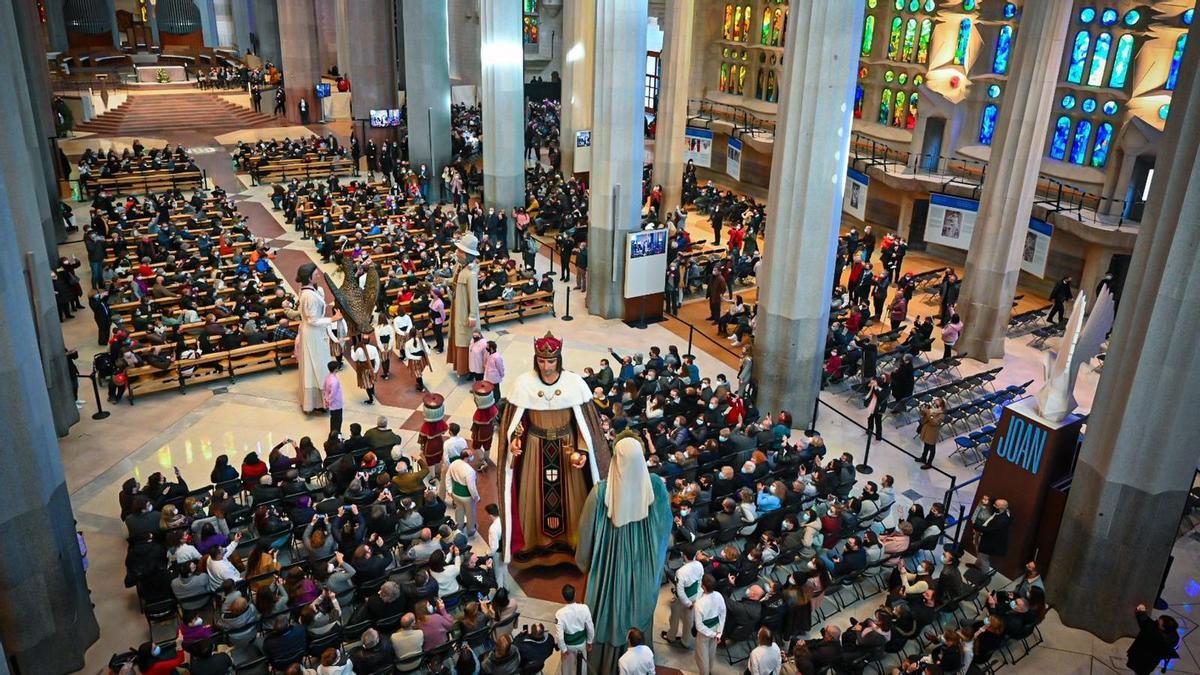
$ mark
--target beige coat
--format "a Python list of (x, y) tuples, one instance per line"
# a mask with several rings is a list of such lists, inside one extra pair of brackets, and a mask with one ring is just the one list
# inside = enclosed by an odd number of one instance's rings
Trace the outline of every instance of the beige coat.
[(460, 269), (455, 276), (453, 301), (451, 306), (450, 329), (451, 343), (457, 347), (465, 347), (470, 345), (472, 329), (468, 319), (475, 319), (475, 325), (479, 326), (480, 308), (478, 289), (478, 263), (473, 263)]
[(920, 414), (919, 434), (923, 443), (936, 444), (938, 440), (940, 429), (944, 419), (945, 413), (932, 407), (922, 407)]

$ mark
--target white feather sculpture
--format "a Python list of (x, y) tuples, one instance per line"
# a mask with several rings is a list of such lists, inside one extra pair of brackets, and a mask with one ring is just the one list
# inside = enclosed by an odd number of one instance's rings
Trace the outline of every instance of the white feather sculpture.
[(1077, 405), (1073, 392), (1080, 367), (1098, 354), (1112, 325), (1114, 316), (1114, 302), (1109, 289), (1103, 288), (1089, 317), (1084, 321), (1087, 302), (1082, 294), (1076, 302), (1066, 328), (1057, 355), (1047, 355), (1044, 367), (1045, 383), (1035, 396), (1041, 416), (1052, 422), (1058, 423), (1074, 410)]

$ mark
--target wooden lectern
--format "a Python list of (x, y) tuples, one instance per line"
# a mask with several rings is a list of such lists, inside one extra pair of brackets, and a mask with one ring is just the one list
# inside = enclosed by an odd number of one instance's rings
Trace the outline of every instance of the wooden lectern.
[[(1023, 573), (1023, 567), (1029, 560), (1036, 560), (1040, 569), (1045, 570), (1049, 563), (1049, 552), (1039, 553), (1038, 542), (1055, 540), (1060, 519), (1046, 516), (1048, 502), (1053, 502), (1052, 488), (1071, 474), (1078, 449), (1080, 430), (1085, 418), (1073, 413), (1056, 424), (1040, 416), (1035, 398), (1029, 397), (1004, 407), (992, 441), (989, 455), (972, 506), (972, 514), (982, 495), (988, 495), (994, 503), (998, 498), (1007, 500), (1012, 518), (1006, 556), (992, 556), (992, 566), (1011, 579)], [(973, 536), (968, 538), (968, 550), (974, 551)]]

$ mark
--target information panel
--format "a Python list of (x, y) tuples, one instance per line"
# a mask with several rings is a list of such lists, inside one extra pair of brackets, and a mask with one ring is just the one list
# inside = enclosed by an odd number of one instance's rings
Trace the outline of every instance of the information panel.
[(690, 160), (697, 166), (711, 169), (712, 149), (714, 135), (712, 130), (690, 127), (685, 128), (685, 162)]
[(1021, 269), (1038, 277), (1044, 277), (1051, 239), (1053, 234), (1053, 225), (1036, 218), (1031, 218), (1023, 247)]
[(627, 233), (627, 239), (624, 290), (624, 298), (639, 297), (664, 292), (666, 279), (668, 230), (664, 228)]
[(979, 205), (979, 201), (935, 193), (931, 195), (924, 238), (927, 242), (965, 250), (969, 248)]
[(727, 160), (726, 173), (736, 180), (740, 181), (740, 169), (742, 152), (743, 146), (742, 141), (731, 137), (728, 142), (727, 151)]
[(869, 179), (868, 175), (848, 167), (842, 210), (846, 213), (861, 221), (865, 221)]

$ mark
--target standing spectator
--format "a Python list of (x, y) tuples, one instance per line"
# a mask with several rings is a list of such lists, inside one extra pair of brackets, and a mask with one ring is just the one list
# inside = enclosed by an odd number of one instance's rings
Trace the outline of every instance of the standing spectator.
[(764, 626), (759, 628), (757, 634), (757, 646), (751, 651), (748, 661), (748, 670), (751, 675), (775, 675), (780, 672), (782, 665), (782, 654), (780, 648), (775, 642), (770, 629)]
[(716, 657), (716, 647), (722, 636), (726, 617), (726, 608), (724, 599), (715, 589), (717, 580), (710, 574), (706, 574), (701, 581), (702, 593), (693, 606), (694, 625), (697, 632), (695, 656), (699, 675), (711, 675), (713, 663)]
[(446, 472), (450, 483), (450, 492), (455, 508), (455, 523), (463, 526), (468, 537), (473, 536), (477, 529), (477, 507), (480, 497), (477, 486), (477, 473), (473, 465), (473, 451), (466, 448), (458, 458), (451, 462)]
[(576, 280), (575, 289), (582, 292), (586, 292), (588, 258), (587, 241), (580, 242), (575, 254), (576, 276)]
[(644, 636), (638, 628), (632, 628), (628, 631), (627, 638), (628, 646), (625, 653), (618, 659), (619, 675), (652, 675), (656, 673), (653, 651), (644, 644)]
[(920, 415), (919, 434), (923, 444), (923, 451), (919, 460), (922, 464), (921, 468), (927, 470), (931, 468), (936, 452), (936, 444), (939, 438), (940, 429), (945, 417), (946, 405), (943, 398), (938, 397), (930, 404), (922, 404), (919, 409)]
[(747, 345), (742, 352), (742, 356), (737, 373), (738, 388), (737, 395), (744, 398), (748, 393), (753, 375), (753, 362), (751, 350)]
[(871, 379), (864, 401), (868, 411), (867, 428), (868, 437), (873, 433), (877, 441), (882, 441), (882, 416), (886, 409), (888, 398), (890, 394), (888, 383), (888, 376), (884, 374)]
[(558, 650), (562, 651), (561, 670), (562, 675), (574, 675), (585, 671), (580, 665), (594, 640), (594, 628), (590, 610), (586, 605), (576, 602), (576, 591), (573, 585), (567, 584), (562, 587), (562, 596), (566, 604), (555, 613)]
[(979, 569), (986, 574), (992, 572), (991, 556), (1004, 556), (1007, 552), (1009, 533), (1011, 522), (1011, 515), (1008, 509), (1008, 502), (1004, 499), (996, 499), (994, 503), (994, 510), (981, 525), (976, 526), (980, 536), (977, 553)]
[(443, 353), (444, 349), (444, 341), (443, 328), (446, 318), (445, 304), (440, 289), (434, 289), (432, 293), (433, 297), (429, 305), (429, 312), (432, 322), (432, 328), (435, 340), (435, 348), (439, 353)]
[(948, 359), (952, 357), (953, 353), (953, 348), (960, 336), (963, 328), (963, 323), (956, 311), (949, 316), (949, 322), (944, 324), (942, 332), (942, 338), (944, 345), (943, 359)]
[(331, 433), (341, 434), (341, 430), (343, 415), (343, 394), (341, 385), (337, 375), (338, 361), (332, 359), (328, 364), (328, 372), (323, 387), (323, 402), (330, 415), (330, 429)]
[[(1046, 317), (1047, 322), (1052, 323), (1057, 323), (1060, 327), (1064, 324), (1066, 319), (1065, 312), (1065, 304), (1073, 299), (1074, 295), (1071, 286), (1071, 276), (1066, 276), (1056, 283), (1049, 296), (1049, 300), (1054, 304)], [(1057, 321), (1053, 318), (1057, 315)]]
[(1178, 622), (1172, 617), (1163, 613), (1156, 621), (1150, 618), (1145, 604), (1139, 604), (1134, 611), (1139, 628), (1138, 634), (1127, 651), (1127, 667), (1138, 675), (1149, 675), (1162, 660), (1178, 658), (1175, 648), (1178, 642)]
[(497, 344), (489, 339), (486, 343), (486, 353), (484, 359), (484, 365), (483, 380), (494, 385), (493, 391), (494, 399), (498, 402), (501, 398), (500, 389), (500, 385), (505, 375), (505, 364), (502, 355), (499, 354)]

